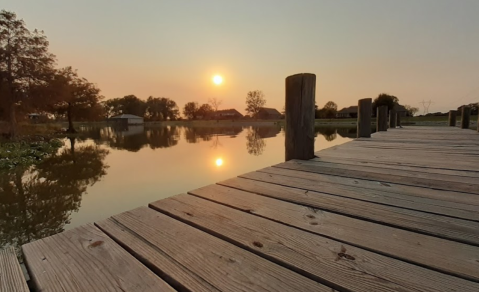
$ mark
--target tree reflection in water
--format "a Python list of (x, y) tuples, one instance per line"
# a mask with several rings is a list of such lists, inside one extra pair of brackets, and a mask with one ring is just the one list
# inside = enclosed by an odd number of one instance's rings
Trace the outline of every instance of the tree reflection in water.
[(5, 172), (0, 173), (0, 248), (7, 246), (14, 246), (18, 251), (23, 244), (64, 231), (65, 225), (69, 223), (71, 213), (77, 211), (80, 207), (82, 196), (86, 191), (88, 186), (93, 184), (106, 174), (107, 165), (105, 165), (104, 160), (109, 151), (96, 146), (75, 146), (75, 139), (71, 137), (71, 147), (61, 149), (58, 153), (47, 158), (37, 166), (18, 168)]
[(328, 140), (329, 142), (335, 140), (337, 137), (337, 133), (336, 128), (322, 127), (317, 127), (316, 129), (315, 127), (316, 136), (319, 132), (319, 134), (323, 135), (327, 142)]

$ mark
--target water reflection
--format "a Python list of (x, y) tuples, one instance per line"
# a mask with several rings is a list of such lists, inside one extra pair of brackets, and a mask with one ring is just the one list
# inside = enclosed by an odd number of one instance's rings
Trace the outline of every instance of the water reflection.
[(5, 246), (13, 246), (18, 250), (23, 244), (61, 232), (70, 221), (71, 213), (77, 211), (80, 207), (82, 196), (86, 192), (88, 187), (93, 185), (106, 173), (107, 165), (103, 162), (109, 151), (94, 145), (75, 147), (75, 138), (70, 138), (70, 147), (61, 149), (58, 153), (48, 158), (37, 166), (17, 168), (10, 171), (0, 172), (0, 249)]
[[(280, 125), (252, 126), (248, 125), (220, 126), (171, 126), (139, 126), (118, 128), (114, 127), (83, 127), (76, 138), (65, 139), (67, 146), (36, 166), (20, 168), (0, 173), (0, 248), (11, 245), (17, 248), (28, 242), (55, 234), (71, 227), (106, 218), (110, 216), (151, 202), (167, 196), (184, 192), (281, 162), (284, 156), (284, 128)], [(315, 131), (316, 139), (315, 146), (317, 150), (344, 142), (356, 136), (356, 128), (325, 128), (317, 127)]]

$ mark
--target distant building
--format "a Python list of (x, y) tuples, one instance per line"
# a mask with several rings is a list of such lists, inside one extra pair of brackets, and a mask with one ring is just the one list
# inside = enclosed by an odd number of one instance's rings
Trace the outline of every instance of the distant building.
[(214, 114), (215, 119), (240, 119), (244, 116), (235, 109), (227, 109), (225, 110), (219, 110), (216, 112)]
[(358, 110), (358, 106), (351, 106), (346, 108), (344, 108), (337, 112), (336, 115), (337, 118), (357, 118)]
[(139, 125), (144, 124), (144, 118), (139, 116), (128, 114), (123, 114), (121, 115), (115, 116), (110, 118), (109, 120), (115, 122), (128, 125)]
[(282, 116), (280, 112), (273, 108), (267, 108), (261, 107), (257, 115), (257, 118), (262, 119), (281, 119)]

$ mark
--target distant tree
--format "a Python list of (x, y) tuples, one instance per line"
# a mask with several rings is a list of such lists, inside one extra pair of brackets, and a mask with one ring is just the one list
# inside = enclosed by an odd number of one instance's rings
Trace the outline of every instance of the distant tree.
[(412, 117), (413, 116), (419, 111), (419, 108), (408, 105), (404, 105), (404, 106), (407, 111), (407, 115)]
[(185, 104), (183, 111), (184, 116), (190, 120), (192, 120), (196, 119), (198, 109), (199, 109), (198, 103), (196, 102), (189, 102)]
[(34, 84), (43, 83), (45, 79), (52, 71), (55, 59), (55, 56), (48, 52), (48, 42), (42, 31), (35, 30), (31, 32), (27, 29), (23, 20), (17, 18), (15, 13), (2, 10), (0, 13), (0, 87), (6, 86), (6, 91), (0, 88), (0, 92), (6, 95), (4, 112), (9, 116), (10, 134), (13, 140), (17, 134), (16, 108), (19, 102), (25, 103), (25, 99), (32, 96), (28, 94), (30, 85)]
[(250, 91), (247, 93), (246, 102), (247, 107), (246, 107), (245, 111), (253, 117), (256, 118), (260, 110), (266, 103), (266, 99), (264, 98), (264, 94), (263, 92), (259, 90), (254, 90), (256, 91)]
[(473, 115), (478, 115), (478, 108), (479, 104), (477, 103), (471, 103), (467, 105), (465, 105), (458, 107), (457, 111), (459, 115), (462, 113), (462, 109), (464, 106), (468, 106), (470, 109), (470, 114)]
[(197, 112), (197, 116), (201, 116), (203, 119), (207, 119), (211, 118), (214, 112), (214, 110), (211, 106), (210, 104), (204, 104), (200, 106)]
[(216, 98), (210, 98), (208, 101), (208, 102), (214, 110), (215, 114), (217, 112), (222, 103), (222, 100), (220, 100)]
[(325, 117), (330, 119), (336, 117), (337, 109), (337, 104), (332, 101), (328, 101), (325, 105), (322, 110), (323, 110)]
[(146, 102), (140, 99), (134, 95), (127, 95), (120, 99), (120, 103), (121, 113), (124, 114), (130, 114), (142, 117), (145, 117), (146, 107), (147, 109)]
[(120, 98), (114, 98), (102, 102), (102, 104), (104, 111), (105, 117), (108, 118), (122, 114), (121, 113), (121, 105)]
[(86, 79), (78, 76), (77, 72), (70, 67), (66, 67), (56, 71), (53, 78), (49, 83), (46, 90), (50, 98), (46, 105), (47, 111), (57, 116), (66, 116), (69, 124), (68, 132), (72, 133), (76, 132), (73, 123), (73, 119), (82, 120), (98, 119), (94, 116), (100, 114), (101, 110), (100, 100), (104, 97), (100, 95), (100, 90)]
[(395, 96), (383, 93), (380, 93), (377, 98), (374, 99), (373, 104), (373, 113), (376, 113), (377, 109), (378, 106), (382, 106), (384, 105), (388, 106), (388, 110), (389, 110), (393, 109), (396, 104), (398, 104), (398, 98)]
[(162, 98), (149, 96), (146, 103), (147, 107), (147, 115), (150, 120), (165, 120), (169, 119), (173, 120), (177, 119), (178, 114), (178, 110), (175, 102), (167, 98), (161, 97)]

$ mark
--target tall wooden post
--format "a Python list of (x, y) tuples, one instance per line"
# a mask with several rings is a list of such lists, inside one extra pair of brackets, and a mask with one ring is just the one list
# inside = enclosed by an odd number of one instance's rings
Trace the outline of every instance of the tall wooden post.
[(369, 138), (371, 137), (371, 127), (372, 105), (372, 99), (370, 98), (365, 98), (367, 99), (362, 99), (358, 101), (358, 109), (357, 132), (357, 136), (358, 138), (362, 137)]
[(378, 107), (377, 108), (377, 131), (387, 131), (387, 123), (388, 125), (387, 119), (388, 107), (386, 106), (380, 106)]
[(449, 110), (449, 116), (448, 123), (449, 121), (449, 126), (455, 127), (456, 125), (456, 112), (455, 110), (451, 110), (450, 112)]
[(396, 122), (396, 111), (393, 109), (389, 111), (389, 128), (396, 128), (397, 123)]
[(395, 113), (396, 119), (396, 125), (397, 127), (401, 127), (401, 112), (397, 112)]
[(286, 151), (285, 156), (286, 161), (293, 159), (307, 160), (314, 158), (314, 146), (315, 98), (316, 75), (308, 73), (303, 73), (287, 77), (285, 82), (286, 88), (285, 118), (286, 122), (285, 135), (285, 147)]
[(470, 108), (466, 106), (464, 106), (462, 107), (461, 124), (461, 128), (464, 129), (468, 129), (470, 125)]

